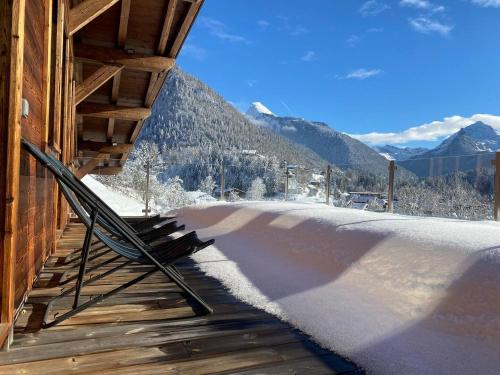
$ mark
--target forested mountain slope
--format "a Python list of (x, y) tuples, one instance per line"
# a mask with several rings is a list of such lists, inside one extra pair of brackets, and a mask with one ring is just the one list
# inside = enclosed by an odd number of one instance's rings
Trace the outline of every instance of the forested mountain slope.
[(140, 140), (152, 141), (170, 150), (176, 150), (179, 154), (171, 153), (180, 161), (185, 157), (191, 157), (186, 151), (193, 148), (195, 152), (205, 152), (209, 149), (221, 153), (235, 149), (242, 150), (257, 150), (258, 154), (276, 157), (281, 160), (287, 160), (292, 163), (319, 167), (325, 164), (324, 160), (311, 150), (300, 146), (269, 130), (251, 122), (218, 94), (201, 81), (176, 68), (169, 76), (155, 104), (152, 115), (146, 123), (140, 135)]

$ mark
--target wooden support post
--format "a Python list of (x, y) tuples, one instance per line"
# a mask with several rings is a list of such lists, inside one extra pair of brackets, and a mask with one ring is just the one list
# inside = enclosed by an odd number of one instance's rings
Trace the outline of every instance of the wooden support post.
[(492, 160), (492, 164), (494, 165), (495, 169), (495, 183), (494, 204), (494, 220), (496, 221), (500, 221), (500, 152), (496, 152), (496, 156), (495, 160)]
[(225, 200), (224, 189), (225, 191), (224, 168), (224, 164), (222, 161), (221, 165), (220, 176), (220, 201), (224, 201)]
[(328, 206), (330, 202), (331, 188), (331, 166), (329, 165), (327, 166), (326, 177), (326, 203)]
[(44, 147), (48, 145), (49, 139), (49, 130), (51, 121), (50, 119), (51, 97), (51, 91), (52, 51), (52, 41), (53, 5), (52, 0), (47, 0), (46, 3), (44, 26), (44, 40), (43, 69), (43, 96), (42, 118), (43, 124), (42, 129), (43, 143)]
[[(0, 322), (11, 327), (13, 323), (15, 288), (16, 244), (19, 191), (21, 140), (21, 112), (22, 90), (23, 83), (25, 0), (15, 0), (11, 1), (2, 1), (0, 5), (0, 18), (2, 22), (2, 27), (8, 31), (4, 41), (7, 51), (5, 70), (0, 72), (3, 81), (1, 85), (2, 90), (0, 93), (2, 110), (1, 119), (2, 123), (0, 127), (6, 131), (6, 149), (5, 172), (5, 190), (1, 192), (6, 194), (0, 198), (4, 200), (5, 217), (2, 249), (1, 310)], [(3, 111), (3, 104), (8, 102), (7, 111)], [(3, 325), (3, 338), (7, 328)], [(8, 347), (10, 339), (6, 341)]]
[(396, 165), (394, 160), (391, 160), (389, 164), (389, 174), (388, 191), (388, 195), (387, 212), (393, 213), (394, 209), (394, 180), (395, 172), (397, 169)]

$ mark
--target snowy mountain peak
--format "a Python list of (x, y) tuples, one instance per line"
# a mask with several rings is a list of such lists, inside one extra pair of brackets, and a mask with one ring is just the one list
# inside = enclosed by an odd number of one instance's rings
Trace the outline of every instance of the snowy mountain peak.
[(276, 115), (272, 112), (264, 105), (260, 102), (256, 102), (252, 103), (246, 114), (253, 117), (259, 117), (261, 114), (274, 116)]
[(477, 140), (490, 140), (493, 138), (498, 137), (498, 133), (490, 126), (480, 121), (461, 129), (463, 133)]

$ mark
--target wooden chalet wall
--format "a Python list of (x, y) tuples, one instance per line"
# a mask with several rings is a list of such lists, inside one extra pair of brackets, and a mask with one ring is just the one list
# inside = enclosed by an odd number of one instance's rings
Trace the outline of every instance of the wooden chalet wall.
[[(0, 345), (4, 340), (4, 328), (10, 326), (16, 312), (23, 302), (44, 262), (54, 248), (56, 240), (56, 230), (63, 227), (68, 219), (67, 204), (62, 200), (53, 176), (30, 155), (20, 147), (20, 139), (24, 138), (46, 152), (52, 153), (68, 164), (76, 154), (76, 129), (74, 125), (74, 92), (72, 43), (67, 31), (68, 19), (65, 9), (69, 9), (68, 0), (2, 0), (0, 7), (1, 32), (0, 37), (1, 78), (0, 83), (1, 112), (0, 125), (0, 207), (2, 214), (0, 220), (1, 235), (0, 280), (1, 306)], [(22, 98), (29, 102), (29, 115), (21, 117)]]
[[(55, 234), (52, 227), (53, 217), (53, 200), (54, 180), (47, 170), (25, 151), (21, 149), (17, 225), (17, 235), (15, 272), (15, 308), (19, 306), (33, 282), (37, 272), (41, 267), (52, 246)], [(31, 0), (26, 2), (25, 15), (25, 34), (23, 76), (22, 96), (28, 101), (30, 110), (28, 118), (21, 118), (21, 136), (43, 150), (46, 144), (44, 110), (44, 69), (48, 69), (41, 61), (49, 48), (45, 43), (44, 26), (46, 22), (48, 2)]]

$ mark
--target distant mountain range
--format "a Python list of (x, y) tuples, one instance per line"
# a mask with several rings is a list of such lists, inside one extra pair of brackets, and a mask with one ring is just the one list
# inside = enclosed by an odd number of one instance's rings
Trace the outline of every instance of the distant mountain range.
[(500, 134), (490, 126), (482, 122), (477, 122), (462, 129), (445, 140), (435, 148), (411, 157), (400, 163), (405, 167), (419, 176), (423, 177), (447, 174), (457, 171), (472, 171), (481, 167), (490, 168), (490, 162), (494, 156), (494, 152), (500, 149)]
[(404, 161), (410, 158), (423, 153), (430, 149), (424, 148), (415, 148), (407, 147), (403, 148), (395, 146), (389, 145), (383, 146), (377, 146), (373, 147), (373, 149), (389, 160)]
[(388, 158), (396, 160), (400, 166), (400, 173), (412, 172), (421, 177), (446, 174), (458, 170), (464, 171), (490, 165), (493, 153), (500, 148), (500, 134), (489, 125), (479, 122), (462, 129), (431, 150), (420, 148), (403, 148), (387, 145), (373, 149), (365, 144), (343, 133), (333, 129), (323, 122), (310, 121), (300, 118), (276, 115), (260, 102), (253, 103), (245, 114), (241, 113), (204, 83), (176, 68), (169, 76), (154, 106), (152, 115), (146, 122), (139, 139), (155, 142), (170, 161), (184, 166), (183, 171), (176, 171), (195, 186), (208, 173), (214, 173), (223, 158), (229, 155), (233, 163), (246, 164), (245, 158), (241, 156), (245, 151), (253, 151), (264, 160), (252, 162), (255, 170), (259, 168), (270, 169), (264, 165), (268, 159), (274, 166), (284, 160), (310, 168), (322, 169), (329, 163), (341, 169), (350, 169), (382, 176), (387, 175)]
[(309, 121), (301, 118), (277, 116), (260, 102), (254, 102), (246, 112), (247, 117), (255, 123), (266, 127), (296, 143), (306, 147), (318, 154), (321, 158), (342, 169), (351, 169), (376, 173), (387, 173), (387, 159), (365, 144), (343, 133), (334, 130), (325, 123), (321, 122)]

